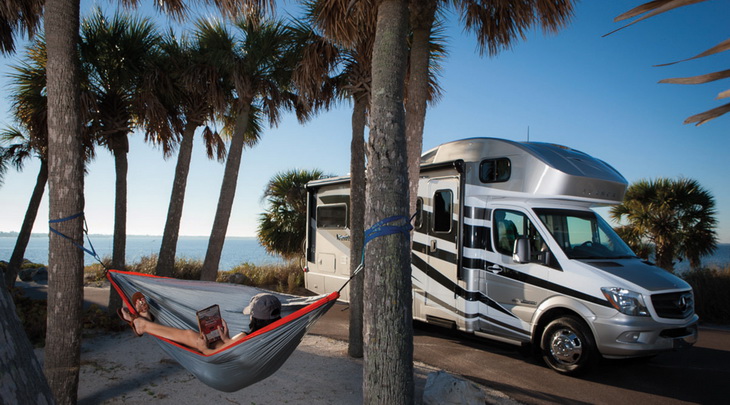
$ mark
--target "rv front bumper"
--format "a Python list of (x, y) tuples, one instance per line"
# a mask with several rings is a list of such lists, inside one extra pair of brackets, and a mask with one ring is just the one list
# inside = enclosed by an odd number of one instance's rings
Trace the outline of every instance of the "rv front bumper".
[(699, 318), (695, 313), (688, 321), (678, 324), (658, 322), (650, 318), (627, 316), (622, 314), (611, 318), (598, 319), (594, 322), (596, 343), (601, 354), (607, 358), (622, 358), (648, 356), (667, 351), (689, 347), (696, 343), (698, 335), (697, 323)]

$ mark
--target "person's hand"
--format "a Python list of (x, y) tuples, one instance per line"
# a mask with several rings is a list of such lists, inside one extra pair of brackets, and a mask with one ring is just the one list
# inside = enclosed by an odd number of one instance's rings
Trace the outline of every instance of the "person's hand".
[(208, 345), (204, 335), (201, 331), (199, 337), (196, 342), (196, 349), (202, 353), (206, 353), (208, 349)]
[(229, 333), (226, 321), (223, 319), (221, 319), (222, 323), (222, 326), (219, 326), (218, 329), (221, 339), (224, 343), (228, 342), (230, 340)]

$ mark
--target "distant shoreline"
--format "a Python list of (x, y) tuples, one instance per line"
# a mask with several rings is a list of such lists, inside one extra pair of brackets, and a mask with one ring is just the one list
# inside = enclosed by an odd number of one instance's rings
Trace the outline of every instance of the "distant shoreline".
[[(137, 235), (127, 235), (127, 238), (137, 238), (141, 237), (148, 238), (162, 238), (162, 235), (145, 235), (139, 234)], [(9, 232), (0, 232), (0, 237), (9, 237), (18, 238), (19, 233), (15, 231)], [(256, 239), (256, 236), (226, 236), (226, 239)], [(179, 237), (190, 238), (209, 238), (209, 235), (179, 235)], [(101, 237), (110, 238), (114, 236), (110, 234), (89, 234), (89, 237)], [(32, 233), (30, 237), (47, 237), (50, 235), (47, 233)]]

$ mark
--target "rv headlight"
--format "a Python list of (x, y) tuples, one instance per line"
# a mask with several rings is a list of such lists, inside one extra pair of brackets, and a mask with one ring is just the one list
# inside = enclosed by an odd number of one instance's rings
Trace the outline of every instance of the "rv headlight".
[(616, 287), (603, 287), (601, 290), (612, 306), (622, 313), (627, 315), (636, 316), (649, 316), (649, 312), (645, 304), (642, 294), (632, 291)]

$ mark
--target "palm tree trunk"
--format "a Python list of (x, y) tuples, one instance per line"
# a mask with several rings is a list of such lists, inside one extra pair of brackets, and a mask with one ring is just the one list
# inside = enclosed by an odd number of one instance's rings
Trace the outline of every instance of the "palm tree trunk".
[(227, 158), (217, 209), (201, 274), (201, 280), (216, 281), (221, 254), (224, 244), (235, 194), (241, 159), (249, 117), (251, 102), (247, 101), (238, 113), (236, 124)]
[(673, 246), (666, 244), (657, 243), (655, 247), (656, 259), (656, 265), (661, 268), (673, 273), (674, 269), (673, 261), (674, 255), (674, 250)]
[[(49, 219), (61, 219), (82, 212), (84, 208), (83, 181), (84, 170), (80, 118), (80, 73), (76, 48), (79, 29), (79, 0), (47, 0), (45, 6), (45, 36), (47, 43), (48, 151)], [(60, 404), (75, 404), (77, 400), (80, 362), (81, 324), (83, 297), (83, 252), (61, 236), (50, 232), (49, 251), (48, 312), (44, 370), (55, 399)], [(56, 229), (76, 241), (83, 241), (83, 218), (78, 218), (54, 224)]]
[(183, 132), (182, 140), (180, 146), (168, 211), (167, 219), (165, 226), (156, 268), (156, 275), (170, 277), (174, 276), (174, 268), (179, 231), (183, 208), (193, 146), (194, 133), (197, 128), (197, 124), (188, 124)]
[(0, 277), (0, 326), (3, 332), (0, 336), (0, 344), (3, 349), (3, 354), (0, 358), (0, 367), (3, 371), (3, 388), (12, 385), (13, 389), (2, 389), (2, 403), (24, 404), (53, 403), (54, 399), (47, 381), (43, 374), (41, 366), (33, 352), (33, 348), (27, 337), (17, 314), (11, 295)]
[[(410, 245), (407, 233), (398, 233), (375, 238), (366, 246), (364, 292), (368, 298), (364, 305), (364, 368), (363, 399), (365, 404), (410, 404), (414, 402), (412, 302), (411, 290)], [(405, 76), (407, 61), (408, 2), (404, 0), (385, 0), (379, 4), (372, 63), (371, 122), (369, 137), (366, 194), (366, 224), (371, 225), (389, 216), (407, 216), (409, 200), (405, 128), (405, 115), (403, 105)]]
[[(115, 135), (112, 145), (112, 149), (114, 157), (116, 178), (115, 185), (115, 195), (114, 226), (112, 260), (112, 268), (120, 270), (126, 270), (125, 258), (126, 254), (126, 227), (127, 205), (127, 184), (128, 162), (127, 158), (128, 150), (128, 142), (127, 133)], [(122, 304), (121, 298), (115, 289), (110, 289), (109, 302), (107, 312), (110, 316), (115, 316), (117, 309), (121, 308)]]
[(14, 287), (17, 275), (22, 263), (24, 256), (32, 231), (48, 178), (48, 167), (46, 159), (41, 159), (41, 164), (36, 183), (19, 233), (18, 238), (5, 273), (5, 282), (9, 289)]
[(426, 114), (429, 85), (429, 63), (430, 51), (429, 46), (432, 26), (434, 21), (437, 4), (437, 0), (410, 0), (412, 41), (410, 52), (410, 73), (408, 81), (408, 98), (406, 102), (406, 136), (408, 159), (409, 190), (410, 194), (409, 209), (410, 214), (415, 213), (416, 207), (418, 183), (420, 168), (420, 158), (422, 151), (423, 131)]
[[(367, 96), (354, 96), (354, 105), (352, 117), (351, 165), (350, 212), (350, 273), (354, 274), (361, 261), (364, 239), (365, 195), (365, 167), (364, 134), (366, 122)], [(363, 274), (361, 273), (350, 282), (349, 291), (350, 315), (348, 354), (355, 358), (363, 358)]]

